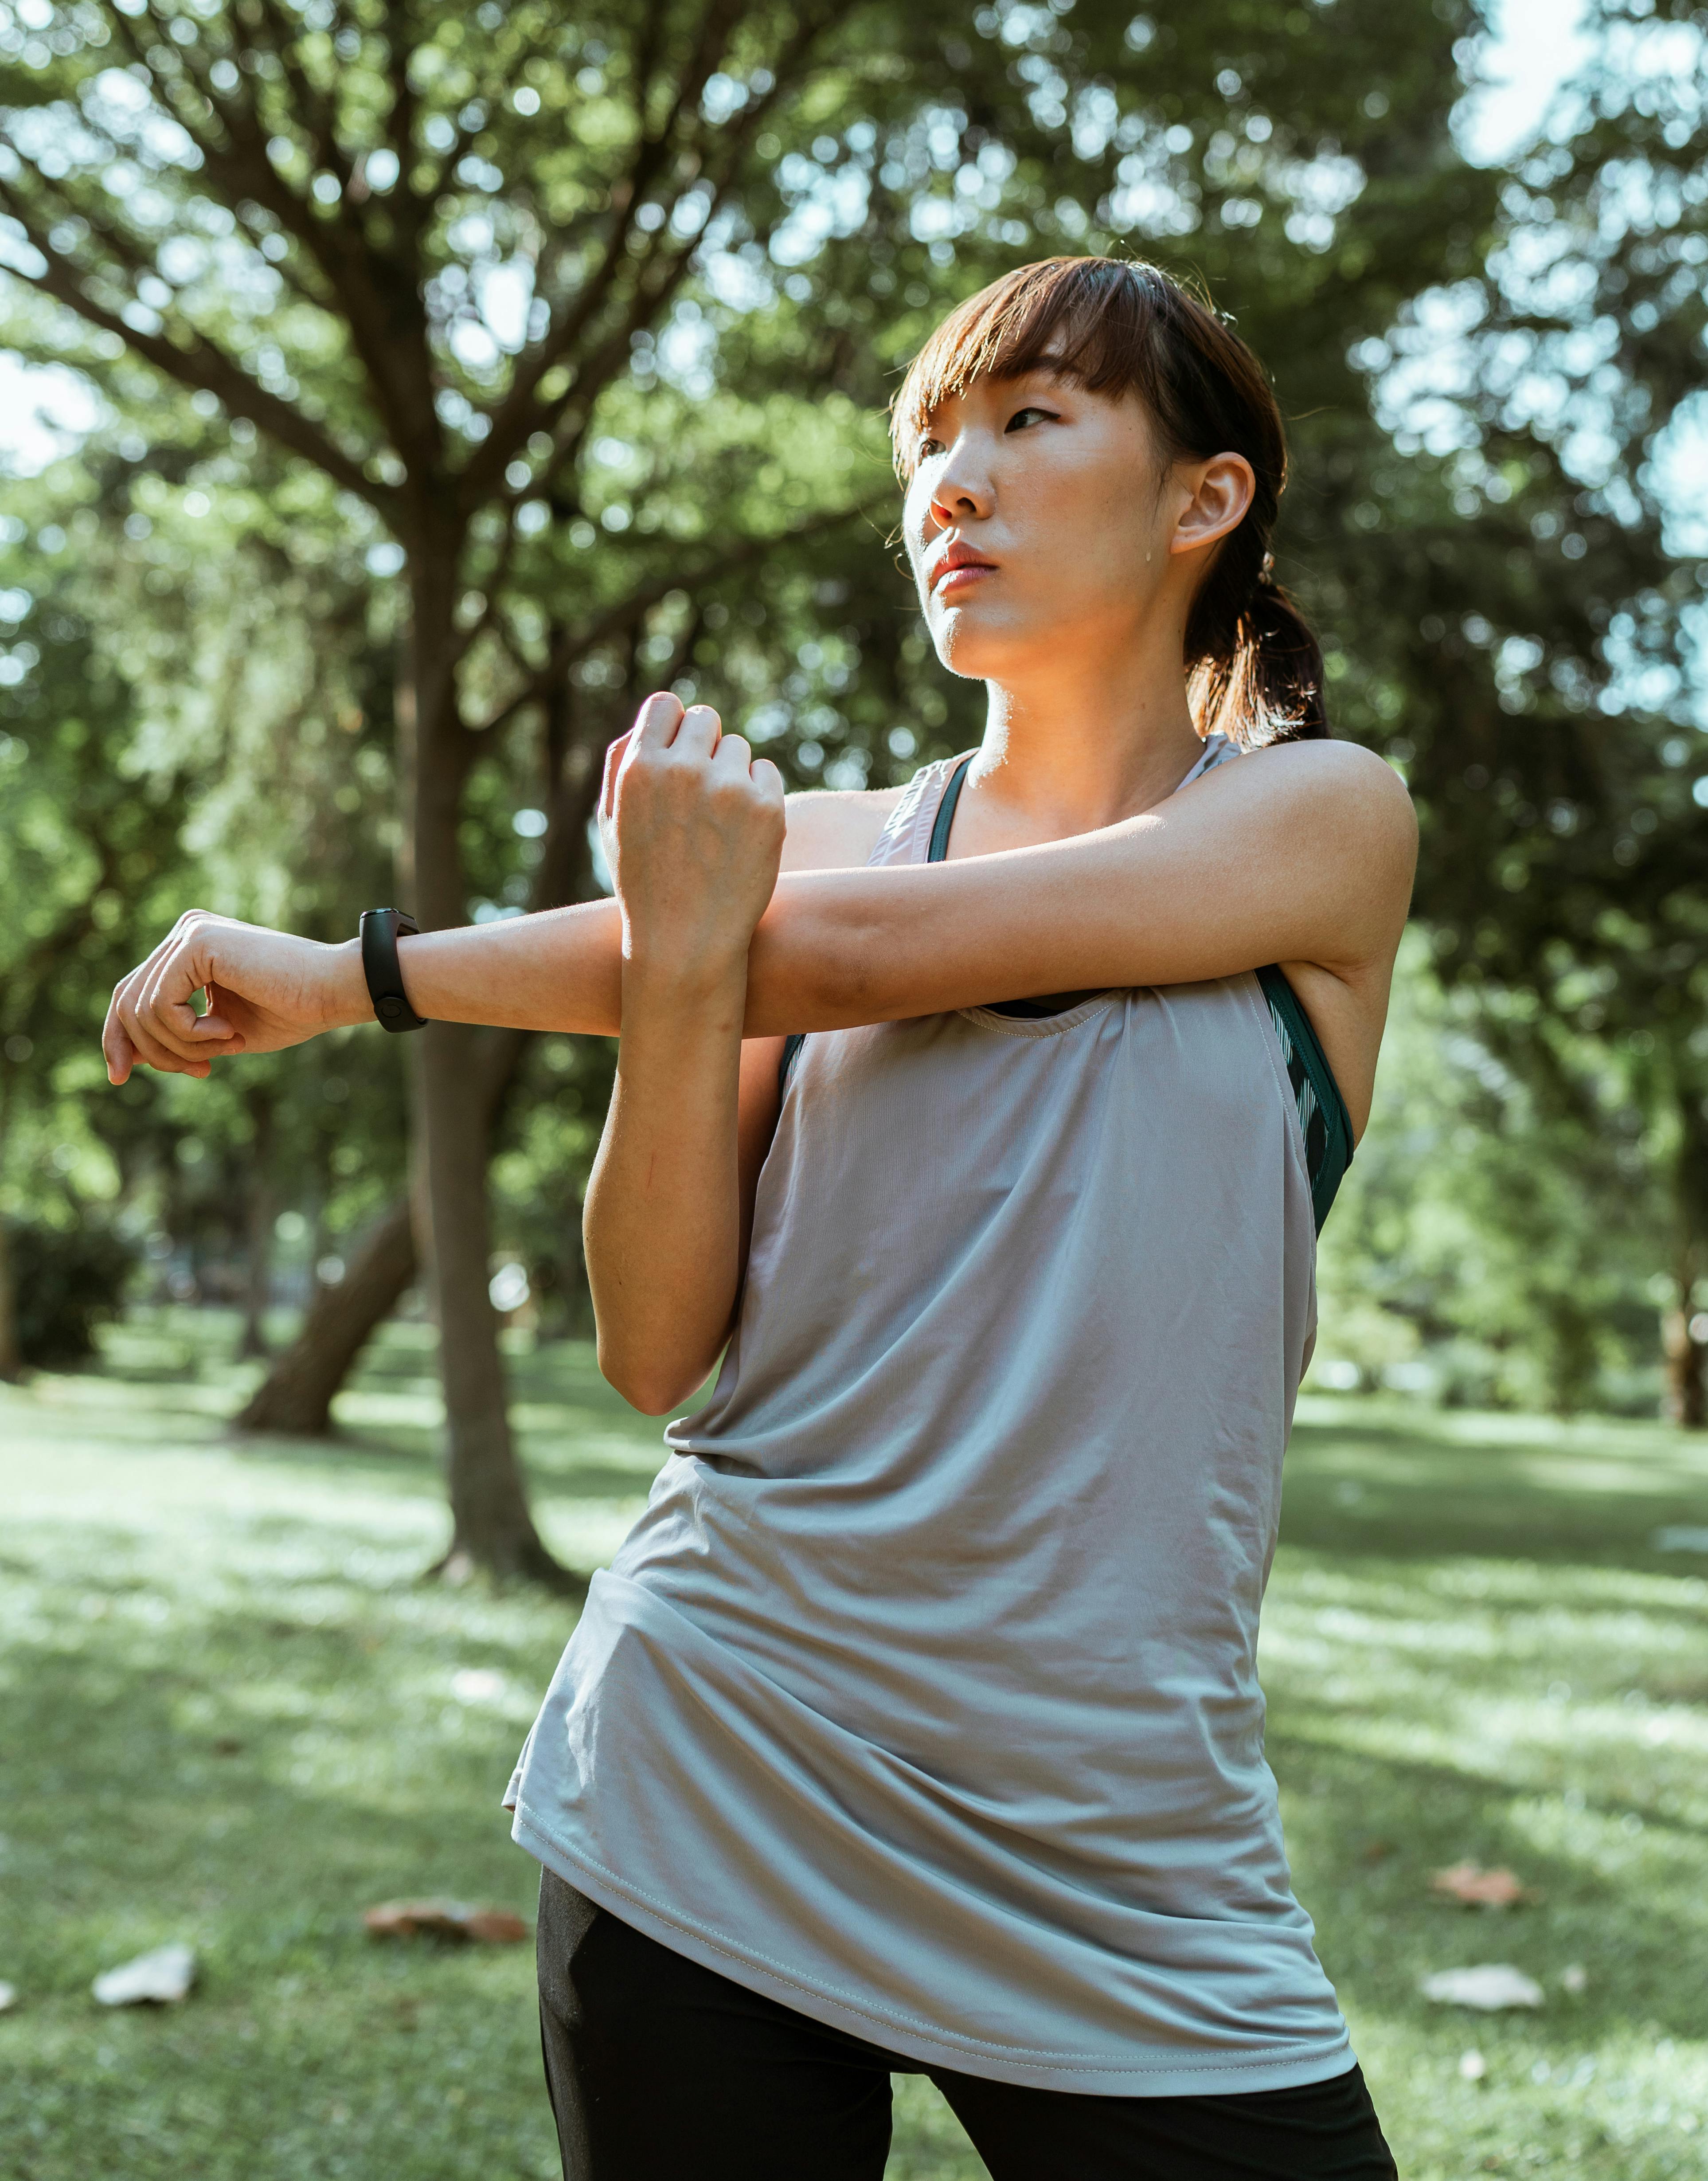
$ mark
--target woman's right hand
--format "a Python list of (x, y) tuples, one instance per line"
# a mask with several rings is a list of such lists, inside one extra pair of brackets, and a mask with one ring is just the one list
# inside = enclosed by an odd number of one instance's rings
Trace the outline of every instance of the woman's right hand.
[(662, 983), (695, 986), (744, 975), (747, 947), (775, 887), (785, 828), (784, 785), (776, 766), (765, 759), (754, 759), (745, 739), (723, 732), (718, 714), (707, 705), (683, 708), (674, 696), (660, 693), (647, 699), (632, 729), (608, 751), (600, 805), (600, 831), (625, 921), (625, 967)]
[[(281, 1050), (328, 1030), (372, 1019), (356, 940), (332, 947), (197, 910), (187, 912), (145, 961), (115, 987), (102, 1036), (110, 1083), (122, 1085), (138, 1062), (163, 1072), (207, 1077), (213, 1057)], [(207, 1012), (198, 1018), (191, 1002), (198, 991), (207, 993)]]

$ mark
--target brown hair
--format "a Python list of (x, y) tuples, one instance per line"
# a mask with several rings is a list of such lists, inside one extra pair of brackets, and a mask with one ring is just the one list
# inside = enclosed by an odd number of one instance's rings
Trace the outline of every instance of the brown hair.
[(1255, 479), (1254, 500), (1241, 523), (1220, 544), (1193, 602), (1184, 640), (1189, 694), (1200, 732), (1219, 730), (1242, 746), (1328, 735), (1320, 649), (1294, 602), (1274, 580), (1270, 541), (1288, 465), (1280, 411), (1258, 358), (1213, 310), (1149, 263), (1094, 257), (1058, 257), (1017, 268), (970, 298), (944, 320), (913, 361), (891, 406), (891, 433), (897, 470), (906, 482), (916, 466), (912, 454), (932, 410), (984, 375), (1011, 378), (1044, 367), (1058, 370), (1094, 393), (1139, 395), (1161, 437), (1167, 461), (1236, 452), (1250, 462)]

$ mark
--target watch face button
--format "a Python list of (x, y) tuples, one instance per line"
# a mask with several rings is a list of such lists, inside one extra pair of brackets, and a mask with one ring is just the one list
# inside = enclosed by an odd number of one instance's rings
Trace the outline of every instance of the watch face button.
[(388, 997), (381, 1001), (380, 1007), (381, 1013), (388, 1019), (396, 1019), (401, 1012), (401, 1002), (394, 997)]

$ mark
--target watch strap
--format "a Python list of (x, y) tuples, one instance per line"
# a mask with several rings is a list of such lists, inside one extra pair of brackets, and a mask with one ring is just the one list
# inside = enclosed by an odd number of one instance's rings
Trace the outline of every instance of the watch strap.
[(420, 928), (413, 917), (392, 907), (364, 911), (360, 919), (361, 951), (366, 983), (377, 1019), (388, 1032), (407, 1032), (424, 1028), (426, 1021), (410, 1006), (401, 976), (397, 943), (399, 936), (415, 935)]

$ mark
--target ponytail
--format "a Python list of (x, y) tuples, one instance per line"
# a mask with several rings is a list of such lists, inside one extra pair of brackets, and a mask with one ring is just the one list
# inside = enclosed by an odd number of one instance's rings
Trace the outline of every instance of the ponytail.
[(924, 417), (947, 395), (960, 394), (978, 376), (1014, 377), (1044, 364), (1066, 370), (1091, 392), (1138, 395), (1154, 420), (1168, 461), (1237, 452), (1251, 465), (1256, 489), (1242, 523), (1220, 544), (1193, 605), (1184, 639), (1188, 693), (1199, 732), (1220, 732), (1243, 748), (1328, 735), (1321, 650), (1296, 603), (1274, 579), (1271, 540), (1288, 467), (1284, 429), (1274, 395), (1257, 357), (1215, 311), (1157, 268), (1137, 261), (1061, 257), (1021, 268), (969, 299), (936, 329), (912, 365), (891, 410), (897, 465), (906, 477)]
[(1186, 635), (1188, 698), (1200, 733), (1220, 732), (1245, 748), (1286, 740), (1325, 738), (1330, 734), (1324, 698), (1324, 665), (1318, 641), (1291, 594), (1275, 582), (1267, 555), (1242, 599), (1237, 594), (1238, 570), (1226, 566), (1242, 534), (1238, 530), (1223, 543), (1221, 557), (1210, 569), (1194, 602)]

